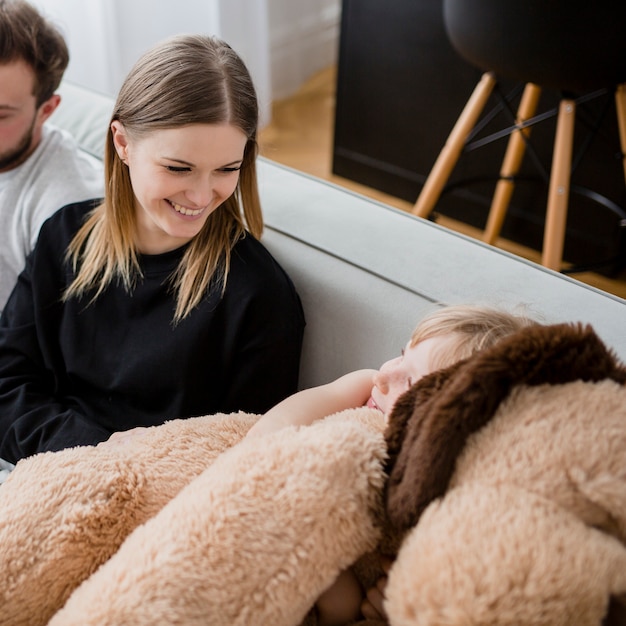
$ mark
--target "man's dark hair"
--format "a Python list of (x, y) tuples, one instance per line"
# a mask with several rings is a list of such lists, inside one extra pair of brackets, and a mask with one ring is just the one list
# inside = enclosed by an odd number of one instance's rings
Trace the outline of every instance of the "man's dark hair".
[(59, 30), (42, 16), (34, 7), (24, 0), (0, 0), (0, 64), (7, 64), (21, 59), (31, 67), (35, 73), (34, 94), (38, 106), (50, 98), (58, 87), (69, 61), (69, 52), (63, 36)]

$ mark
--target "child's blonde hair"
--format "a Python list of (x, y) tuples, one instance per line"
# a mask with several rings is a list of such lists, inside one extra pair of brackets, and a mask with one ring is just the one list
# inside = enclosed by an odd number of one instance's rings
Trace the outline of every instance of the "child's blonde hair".
[(477, 352), (490, 347), (503, 338), (526, 327), (538, 324), (537, 321), (528, 316), (485, 306), (467, 305), (449, 305), (436, 310), (421, 320), (411, 335), (410, 345), (415, 346), (420, 342), (433, 337), (453, 335), (459, 340), (447, 342), (434, 353), (431, 365), (434, 370), (447, 367), (458, 361), (469, 357)]

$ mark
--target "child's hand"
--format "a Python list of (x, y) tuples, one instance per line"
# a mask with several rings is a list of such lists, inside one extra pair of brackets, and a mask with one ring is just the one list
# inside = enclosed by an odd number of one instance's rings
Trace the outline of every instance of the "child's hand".
[[(361, 612), (364, 618), (375, 620), (382, 620), (387, 621), (388, 618), (385, 610), (383, 604), (385, 597), (385, 591), (387, 583), (387, 576), (383, 576), (377, 580), (375, 586), (367, 590), (366, 596), (361, 605)], [(389, 571), (393, 562), (392, 558), (384, 557), (381, 560), (381, 565), (386, 575)]]
[(132, 443), (137, 443), (145, 434), (148, 428), (142, 427), (137, 427), (124, 431), (120, 431), (112, 433), (108, 440), (105, 441), (98, 444), (98, 447), (109, 447), (125, 445)]

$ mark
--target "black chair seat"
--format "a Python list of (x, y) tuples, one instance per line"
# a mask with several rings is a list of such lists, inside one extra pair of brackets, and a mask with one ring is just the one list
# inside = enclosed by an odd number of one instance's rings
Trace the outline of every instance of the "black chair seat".
[[(622, 165), (626, 174), (626, 0), (496, 0), (443, 0), (443, 19), (450, 42), (460, 55), (483, 71), (482, 77), (461, 113), (428, 177), (412, 210), (418, 217), (429, 217), (481, 113), (499, 80), (509, 79), (525, 85), (513, 126), (508, 130), (509, 140), (497, 181), (483, 237), (484, 242), (494, 244), (499, 236), (529, 137), (530, 126), (540, 119), (546, 119), (545, 114), (535, 116), (542, 89), (550, 88), (561, 92), (548, 190), (541, 264), (555, 270), (561, 269), (570, 189), (575, 119), (578, 102), (595, 98), (607, 93), (614, 96), (618, 121)], [(626, 215), (621, 208), (601, 202), (622, 217), (620, 224), (626, 224)]]
[(444, 22), (450, 41), (459, 54), (472, 64), (483, 70), (521, 82), (531, 82), (540, 86), (568, 92), (585, 92), (626, 82), (626, 2), (622, 0), (569, 1), (557, 0), (443, 0)]

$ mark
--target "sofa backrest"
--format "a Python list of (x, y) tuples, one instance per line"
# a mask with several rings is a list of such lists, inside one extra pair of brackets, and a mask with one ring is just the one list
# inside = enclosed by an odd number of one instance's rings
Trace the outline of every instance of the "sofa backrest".
[(71, 132), (77, 140), (82, 149), (98, 158), (103, 159), (105, 139), (114, 104), (113, 99), (107, 96), (71, 83), (63, 81), (58, 91), (61, 96), (61, 103), (51, 118), (51, 122)]
[(626, 301), (506, 252), (306, 175), (267, 161), (261, 161), (259, 178), (267, 224), (266, 243), (293, 278), (302, 293), (309, 322), (305, 379), (321, 380), (328, 366), (337, 374), (355, 367), (376, 367), (381, 360), (395, 355), (406, 342), (411, 330), (421, 316), (436, 305), (467, 303), (492, 305), (514, 310), (520, 308), (547, 323), (574, 321), (592, 323), (598, 334), (626, 360)]
[[(266, 225), (263, 241), (293, 279), (302, 299), (307, 321), (301, 369), (301, 386), (321, 384), (355, 368), (376, 367), (399, 352), (406, 342), (413, 327), (426, 312), (442, 304), (469, 303), (493, 305), (513, 309), (519, 306), (546, 322), (579, 321), (591, 323), (603, 339), (626, 361), (626, 301), (510, 254), (346, 190), (332, 184), (261, 158), (259, 162), (259, 183)], [(75, 133), (84, 149), (100, 156), (112, 105), (111, 99), (65, 83), (62, 88), (63, 102), (51, 121)]]

